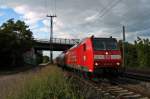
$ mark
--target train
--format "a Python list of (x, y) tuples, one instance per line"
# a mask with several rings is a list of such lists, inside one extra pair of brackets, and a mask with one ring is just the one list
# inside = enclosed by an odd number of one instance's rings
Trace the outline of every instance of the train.
[(122, 56), (121, 51), (118, 45), (116, 38), (108, 37), (110, 38), (103, 38), (91, 36), (84, 39), (80, 42), (69, 49), (61, 53), (56, 59), (57, 65), (64, 68), (66, 67), (69, 68), (79, 71), (87, 75), (96, 75), (107, 74), (111, 75), (111, 73), (114, 74), (118, 74), (122, 66)]

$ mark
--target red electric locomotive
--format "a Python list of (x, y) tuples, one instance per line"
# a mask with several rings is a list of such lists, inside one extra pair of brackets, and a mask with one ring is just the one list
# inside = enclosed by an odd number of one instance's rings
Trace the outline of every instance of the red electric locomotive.
[[(76, 69), (83, 71), (87, 73), (98, 74), (104, 72), (118, 71), (120, 69), (122, 61), (121, 52), (118, 47), (117, 41), (116, 39), (111, 37), (109, 38), (96, 38), (93, 36), (88, 38), (87, 38), (82, 41), (78, 44), (74, 46), (64, 53), (63, 54), (63, 58), (64, 64), (61, 64), (68, 67)], [(62, 56), (61, 54), (60, 56)]]

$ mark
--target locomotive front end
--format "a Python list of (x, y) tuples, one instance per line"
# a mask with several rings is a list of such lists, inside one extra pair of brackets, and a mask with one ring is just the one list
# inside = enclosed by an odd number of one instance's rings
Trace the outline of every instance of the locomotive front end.
[(121, 52), (118, 47), (117, 40), (114, 38), (93, 38), (93, 46), (94, 54), (93, 52), (94, 56), (94, 66), (95, 70), (98, 69), (117, 69), (121, 67), (122, 61)]

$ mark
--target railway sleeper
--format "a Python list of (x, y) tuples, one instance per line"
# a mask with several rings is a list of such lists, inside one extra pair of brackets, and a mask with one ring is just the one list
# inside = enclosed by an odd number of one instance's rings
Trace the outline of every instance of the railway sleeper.
[(108, 91), (119, 91), (124, 89), (122, 88), (117, 87), (119, 88), (108, 89)]
[(106, 96), (111, 94), (107, 92), (103, 94)]
[(132, 95), (125, 95), (122, 97), (129, 99), (136, 99), (141, 97), (141, 95), (139, 94), (136, 94)]
[(140, 98), (138, 99), (150, 99), (150, 98), (146, 97), (142, 97)]
[(134, 94), (134, 92), (122, 92), (124, 93), (120, 93), (119, 96), (128, 95)]
[(108, 89), (120, 88), (119, 86), (112, 86), (107, 88), (110, 88)]
[(96, 90), (101, 91), (103, 90), (100, 88)]
[(119, 93), (130, 92), (127, 90), (121, 90), (117, 91), (112, 91), (115, 93)]

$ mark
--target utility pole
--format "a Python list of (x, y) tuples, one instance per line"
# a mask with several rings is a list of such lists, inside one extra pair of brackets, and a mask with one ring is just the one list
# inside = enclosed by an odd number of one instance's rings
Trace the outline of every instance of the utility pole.
[(123, 63), (122, 64), (125, 69), (125, 26), (123, 26), (123, 39), (122, 43), (123, 53)]
[(55, 15), (48, 15), (46, 16), (50, 18), (50, 50), (51, 48), (50, 53), (50, 61), (53, 65), (53, 18), (57, 16)]

